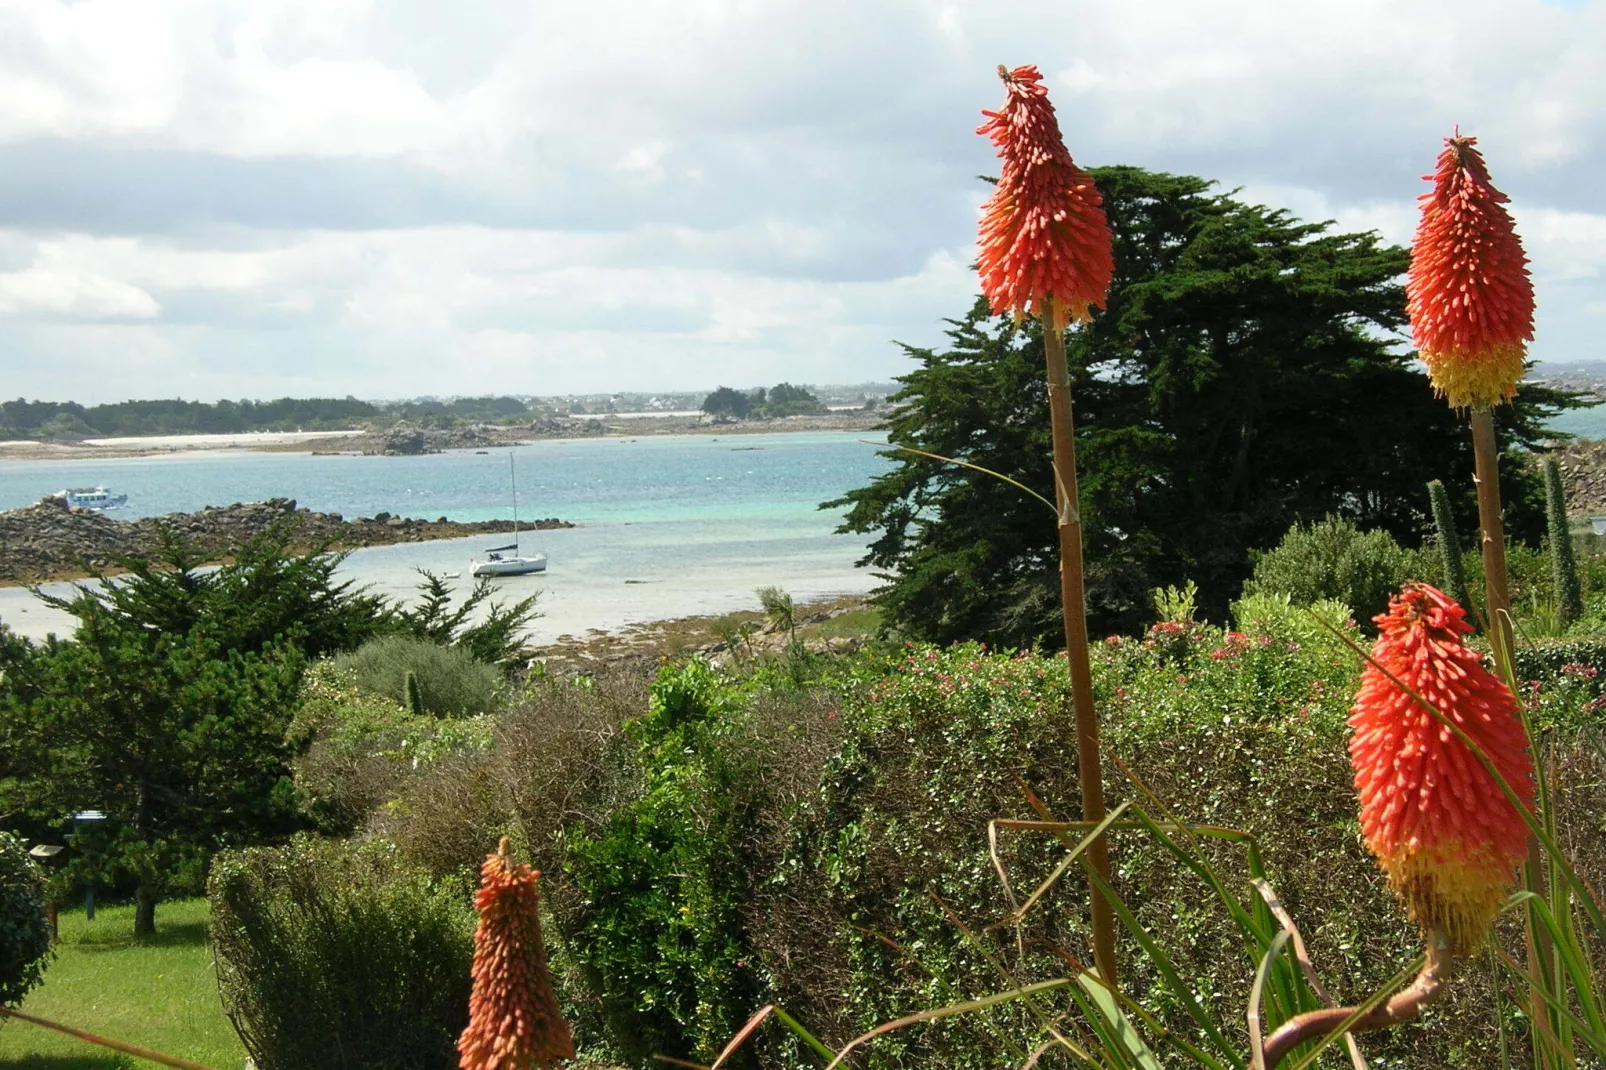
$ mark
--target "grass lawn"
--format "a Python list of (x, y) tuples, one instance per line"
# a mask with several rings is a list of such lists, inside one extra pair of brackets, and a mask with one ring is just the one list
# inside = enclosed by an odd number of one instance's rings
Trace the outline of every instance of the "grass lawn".
[[(57, 957), (47, 968), (44, 982), (27, 997), (20, 1010), (67, 1025), (224, 1070), (241, 1070), (246, 1055), (221, 1009), (207, 939), (207, 904), (202, 898), (158, 905), (156, 936), (137, 940), (132, 937), (132, 907), (100, 907), (94, 923), (86, 922), (82, 909), (61, 913)], [(0, 1067), (18, 1070), (118, 1070), (154, 1066), (24, 1022), (10, 1021), (0, 1027)]]

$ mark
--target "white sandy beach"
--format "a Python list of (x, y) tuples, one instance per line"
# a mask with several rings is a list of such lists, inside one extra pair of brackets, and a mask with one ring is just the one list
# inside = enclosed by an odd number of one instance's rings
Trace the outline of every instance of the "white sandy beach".
[(355, 436), (364, 433), (359, 430), (333, 431), (257, 432), (226, 434), (199, 434), (97, 438), (84, 440), (85, 444), (90, 446), (129, 449), (176, 449), (255, 448), (291, 444), (319, 439)]

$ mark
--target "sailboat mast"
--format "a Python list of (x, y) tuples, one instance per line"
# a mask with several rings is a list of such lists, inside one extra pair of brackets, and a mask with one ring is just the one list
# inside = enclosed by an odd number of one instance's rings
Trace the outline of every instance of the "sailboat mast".
[(517, 496), (516, 473), (514, 461), (514, 449), (510, 448), (509, 456), (510, 468), (510, 479), (513, 503), (513, 532), (515, 539), (515, 555), (520, 554), (519, 543), (518, 513)]

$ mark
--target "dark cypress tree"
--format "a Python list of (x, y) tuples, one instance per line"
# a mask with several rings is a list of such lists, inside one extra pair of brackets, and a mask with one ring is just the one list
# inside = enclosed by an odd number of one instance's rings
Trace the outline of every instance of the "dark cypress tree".
[[(1335, 514), (1413, 546), (1421, 542), (1421, 488), (1430, 478), (1455, 479), (1452, 510), (1465, 526), (1475, 517), (1470, 435), (1395, 338), (1405, 323), (1402, 277), (1409, 255), (1369, 234), (1344, 234), (1215, 192), (1206, 180), (1118, 167), (1094, 170), (1115, 236), (1116, 274), (1106, 310), (1067, 337), (1076, 414), (1090, 618), (1095, 629), (1131, 629), (1149, 618), (1151, 588), (1197, 581), (1202, 616), (1220, 620), (1250, 571), (1250, 550), (1274, 546), (1290, 526)], [(1018, 326), (979, 303), (951, 326), (946, 349), (905, 348), (920, 366), (904, 377), (887, 425), (893, 468), (826, 507), (847, 509), (843, 530), (872, 536), (864, 563), (892, 577), (877, 597), (890, 622), (916, 636), (944, 641), (975, 636), (1009, 644), (1059, 644), (1059, 610), (1052, 510), (997, 478), (895, 449), (904, 446), (965, 460), (1012, 477), (1049, 500), (1054, 498), (1041, 335), (1034, 320)], [(1496, 417), (1511, 454), (1501, 462), (1509, 533), (1531, 541), (1542, 529), (1541, 481), (1519, 452), (1547, 437), (1544, 420), (1577, 401), (1563, 392), (1529, 384)]]

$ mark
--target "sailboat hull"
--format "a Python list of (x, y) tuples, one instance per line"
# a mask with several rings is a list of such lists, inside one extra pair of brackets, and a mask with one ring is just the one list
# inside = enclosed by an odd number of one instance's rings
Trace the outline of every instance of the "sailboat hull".
[(538, 554), (531, 556), (518, 556), (486, 561), (471, 561), (470, 576), (475, 577), (514, 576), (544, 572), (547, 567), (547, 558), (545, 554)]

